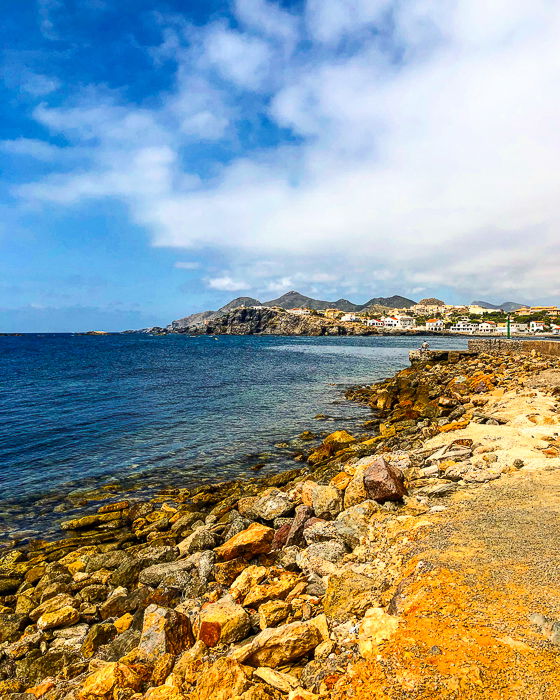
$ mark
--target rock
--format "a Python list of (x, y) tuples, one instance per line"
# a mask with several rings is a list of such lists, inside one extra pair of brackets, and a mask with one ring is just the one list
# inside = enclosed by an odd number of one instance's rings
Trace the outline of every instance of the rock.
[(78, 700), (111, 700), (115, 695), (116, 688), (130, 688), (138, 692), (141, 687), (141, 679), (132, 669), (125, 665), (117, 662), (113, 663), (109, 662), (104, 664), (93, 673), (86, 677), (82, 684), (78, 694)]
[(449, 495), (457, 490), (457, 483), (438, 483), (430, 486), (423, 487), (414, 492), (417, 494), (430, 497), (443, 497)]
[(140, 642), (138, 646), (139, 650), (149, 658), (156, 658), (164, 653), (179, 654), (194, 643), (190, 620), (187, 616), (174, 610), (152, 604), (145, 609)]
[(336, 620), (346, 620), (352, 617), (362, 617), (369, 608), (378, 603), (378, 593), (375, 581), (369, 577), (349, 571), (344, 571), (329, 576), (323, 605), (326, 615)]
[(27, 619), (27, 615), (23, 614), (4, 613), (0, 613), (0, 644), (6, 642), (10, 643), (16, 641), (21, 635), (25, 622)]
[(249, 633), (251, 628), (249, 616), (242, 606), (237, 604), (230, 598), (224, 598), (215, 603), (204, 606), (199, 613), (199, 628), (198, 637), (207, 647), (212, 647), (218, 644), (225, 644), (239, 641), (245, 638)]
[(245, 568), (232, 584), (230, 588), (230, 594), (234, 600), (240, 600), (244, 599), (251, 589), (265, 579), (268, 573), (268, 569), (263, 566), (252, 565)]
[(64, 607), (75, 607), (75, 600), (69, 594), (60, 594), (48, 599), (33, 610), (29, 614), (30, 619), (34, 622), (37, 622), (42, 615), (53, 612)]
[(383, 609), (378, 608), (371, 608), (366, 612), (365, 616), (360, 625), (359, 638), (359, 646), (360, 654), (365, 658), (375, 658), (378, 652), (378, 646), (388, 639), (394, 634), (398, 627), (399, 622), (398, 618), (387, 614)]
[(213, 575), (216, 582), (225, 585), (230, 585), (244, 569), (248, 567), (249, 565), (246, 559), (242, 558), (238, 558), (220, 563), (215, 563), (213, 569)]
[(470, 483), (483, 483), (500, 478), (501, 474), (488, 470), (480, 469), (482, 470), (474, 470), (469, 472), (465, 474), (463, 478), (465, 482)]
[(132, 557), (123, 550), (117, 550), (95, 554), (86, 558), (85, 572), (89, 573), (104, 569), (116, 570), (125, 564), (132, 561)]
[(353, 529), (348, 527), (343, 521), (326, 521), (318, 520), (305, 527), (304, 534), (305, 541), (309, 545), (319, 542), (323, 542), (331, 540), (339, 540), (351, 550), (359, 544), (359, 537)]
[(245, 607), (256, 608), (263, 603), (272, 599), (284, 599), (300, 579), (298, 575), (294, 573), (278, 569), (277, 571), (269, 570), (267, 577), (267, 582), (258, 585), (252, 586), (245, 597), (243, 604)]
[(251, 671), (232, 658), (220, 658), (201, 672), (196, 688), (189, 696), (189, 700), (231, 700), (241, 695), (249, 686)]
[(117, 634), (117, 628), (112, 623), (101, 623), (93, 626), (89, 631), (82, 645), (81, 650), (82, 655), (87, 658), (91, 657), (96, 653), (100, 646), (107, 644), (114, 639)]
[(404, 478), (402, 472), (398, 469), (385, 461), (382, 457), (378, 457), (364, 470), (364, 484), (366, 492), (369, 498), (379, 503), (384, 503), (387, 501), (397, 501), (402, 499), (408, 492), (404, 484)]
[(214, 548), (216, 544), (215, 537), (206, 527), (199, 527), (194, 532), (181, 542), (179, 543), (178, 547), (179, 551), (182, 556), (189, 555), (196, 552)]
[(98, 656), (104, 660), (109, 661), (117, 661), (138, 647), (142, 633), (138, 630), (130, 628), (119, 635), (108, 644), (100, 649)]
[(314, 512), (311, 507), (304, 505), (298, 505), (295, 510), (295, 515), (286, 539), (285, 546), (299, 546), (303, 544), (303, 531), (306, 522), (313, 516)]
[(193, 568), (191, 563), (187, 560), (176, 561), (167, 563), (156, 564), (141, 571), (138, 579), (141, 584), (152, 586), (157, 586), (167, 577), (178, 572), (186, 571)]
[(219, 559), (223, 561), (227, 561), (242, 556), (247, 558), (251, 558), (259, 554), (270, 552), (274, 533), (272, 528), (256, 523), (252, 523), (249, 527), (233, 537), (223, 544), (215, 549), (216, 554)]
[[(292, 518), (278, 526), (278, 529), (276, 529), (273, 539), (271, 549), (273, 551), (282, 549), (286, 544), (290, 531), (292, 523)], [(275, 528), (276, 526), (276, 520), (275, 522)]]
[(185, 696), (183, 694), (177, 687), (166, 685), (161, 685), (159, 686), (150, 688), (143, 697), (143, 700), (184, 700)]
[(272, 600), (261, 604), (258, 610), (259, 614), (259, 625), (260, 629), (264, 629), (268, 627), (273, 627), (285, 621), (290, 613), (291, 608), (289, 604), (282, 600)]
[(113, 624), (116, 629), (118, 634), (121, 634), (129, 629), (133, 621), (133, 617), (130, 613), (126, 613), (115, 620)]
[(368, 496), (366, 492), (363, 477), (366, 466), (370, 464), (371, 458), (365, 458), (356, 462), (354, 474), (344, 493), (344, 508), (347, 509), (368, 499)]
[(308, 574), (315, 573), (321, 576), (328, 575), (337, 571), (337, 565), (347, 552), (345, 545), (341, 542), (337, 540), (330, 541), (317, 543), (311, 545), (299, 553), (297, 557), (298, 564), (302, 571)]
[(312, 498), (312, 507), (317, 517), (329, 520), (334, 519), (343, 509), (343, 499), (340, 491), (333, 486), (317, 485), (313, 491)]
[(344, 449), (357, 440), (345, 430), (340, 430), (332, 433), (325, 438), (321, 446), (312, 452), (308, 458), (308, 462), (313, 465), (318, 463), (334, 455), (335, 453)]
[(292, 511), (294, 507), (294, 503), (287, 493), (275, 488), (271, 488), (266, 491), (253, 502), (251, 510), (253, 517), (269, 521), (286, 515)]
[(269, 685), (279, 690), (284, 693), (288, 693), (298, 686), (298, 680), (293, 676), (287, 673), (283, 673), (272, 669), (268, 667), (259, 667), (254, 671), (253, 676), (259, 678)]
[(61, 522), (60, 527), (64, 530), (68, 530), (89, 529), (98, 527), (108, 523), (122, 519), (122, 513), (118, 512), (113, 512), (111, 513), (97, 514), (85, 516), (79, 518)]
[(372, 500), (365, 500), (363, 502), (347, 508), (338, 515), (336, 521), (341, 523), (347, 528), (353, 532), (355, 538), (359, 540), (367, 534), (368, 527), (373, 518), (374, 514), (380, 511), (380, 505), (376, 502)]
[(64, 627), (72, 625), (79, 621), (80, 617), (80, 613), (74, 608), (70, 606), (64, 606), (53, 611), (43, 613), (37, 621), (37, 629), (43, 631), (60, 627)]
[(313, 619), (306, 622), (295, 622), (279, 627), (265, 629), (254, 637), (250, 642), (231, 652), (231, 657), (238, 661), (245, 662), (252, 666), (264, 666), (275, 667), (302, 657), (323, 641), (323, 633), (318, 624)]
[(54, 649), (38, 655), (30, 654), (24, 658), (16, 662), (17, 672), (17, 676), (25, 681), (27, 687), (40, 683), (47, 677), (55, 677), (60, 675), (63, 669), (67, 678), (75, 676), (83, 671), (83, 666), (79, 663), (81, 660), (81, 656), (77, 650), (65, 648), (60, 649)]

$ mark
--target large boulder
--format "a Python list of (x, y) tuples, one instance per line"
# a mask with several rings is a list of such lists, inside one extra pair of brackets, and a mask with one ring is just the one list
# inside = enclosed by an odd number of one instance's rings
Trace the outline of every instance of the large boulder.
[(267, 490), (259, 497), (254, 502), (251, 509), (253, 517), (269, 521), (279, 517), (285, 516), (293, 510), (295, 504), (288, 494), (276, 488), (272, 488)]
[(286, 539), (285, 546), (300, 546), (303, 542), (303, 533), (306, 522), (313, 516), (314, 512), (311, 507), (302, 504), (296, 507), (294, 518), (292, 522)]
[(404, 483), (404, 477), (401, 471), (397, 467), (387, 463), (382, 457), (376, 457), (370, 465), (365, 469), (363, 479), (367, 497), (379, 503), (384, 503), (388, 501), (400, 501), (408, 492)]
[(320, 447), (313, 451), (308, 458), (308, 462), (311, 464), (317, 464), (349, 446), (357, 440), (345, 430), (340, 430), (332, 433), (326, 437)]
[(362, 617), (369, 608), (378, 603), (378, 594), (375, 581), (369, 577), (350, 571), (341, 571), (340, 573), (329, 576), (325, 597), (323, 603), (325, 613), (331, 618), (338, 620), (346, 620), (353, 616)]
[(274, 535), (274, 529), (257, 523), (252, 523), (248, 528), (235, 535), (223, 544), (214, 550), (219, 560), (226, 561), (240, 557), (252, 558), (259, 554), (270, 552)]
[(124, 664), (116, 662), (103, 663), (101, 667), (85, 678), (78, 693), (78, 700), (111, 700), (115, 695), (116, 689), (122, 689), (129, 688), (135, 691), (139, 691), (143, 680), (130, 668)]
[(231, 657), (238, 661), (243, 662), (253, 667), (264, 666), (275, 667), (302, 657), (317, 646), (324, 640), (326, 622), (322, 619), (315, 618), (305, 622), (295, 622), (279, 627), (265, 629), (254, 637), (249, 643), (237, 649), (231, 653)]
[(219, 644), (223, 644), (240, 641), (249, 634), (251, 627), (249, 615), (242, 606), (236, 603), (230, 598), (223, 598), (215, 603), (209, 604), (202, 608), (199, 614), (199, 625), (198, 638), (205, 643), (209, 648)]
[(234, 659), (226, 657), (219, 659), (200, 672), (196, 689), (189, 696), (190, 700), (229, 700), (241, 696), (248, 687), (251, 673), (251, 669), (247, 668)]
[(165, 653), (177, 655), (194, 643), (190, 620), (186, 615), (172, 609), (151, 604), (145, 610), (141, 637), (138, 647), (141, 652), (149, 658), (156, 658)]
[(317, 517), (329, 520), (334, 519), (343, 509), (343, 500), (341, 492), (333, 486), (327, 485), (320, 485), (318, 484), (313, 491), (312, 498), (312, 503), (313, 509)]

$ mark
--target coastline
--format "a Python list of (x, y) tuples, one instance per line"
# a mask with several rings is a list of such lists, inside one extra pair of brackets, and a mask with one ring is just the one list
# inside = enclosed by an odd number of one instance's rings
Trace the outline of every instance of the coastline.
[[(167, 492), (150, 501), (106, 503), (94, 514), (67, 521), (62, 527), (69, 537), (12, 551), (0, 559), (0, 650), (0, 691), (19, 693), (33, 687), (32, 697), (90, 699), (115, 697), (133, 700), (226, 698), (311, 700), (321, 697), (405, 697), (396, 686), (376, 695), (363, 672), (385, 674), (377, 657), (398, 635), (406, 615), (402, 583), (413, 575), (408, 571), (429, 533), (466, 497), (508, 479), (522, 479), (545, 462), (547, 470), (560, 468), (560, 446), (552, 428), (558, 423), (555, 398), (547, 393), (553, 379), (527, 389), (523, 384), (558, 368), (559, 361), (545, 356), (477, 356), (413, 366), (380, 383), (347, 391), (347, 398), (369, 405), (374, 411), (369, 428), (379, 431), (374, 437), (335, 431), (296, 469), (252, 482), (229, 482)], [(411, 697), (441, 697), (432, 686)], [(234, 690), (224, 690), (224, 677)]]

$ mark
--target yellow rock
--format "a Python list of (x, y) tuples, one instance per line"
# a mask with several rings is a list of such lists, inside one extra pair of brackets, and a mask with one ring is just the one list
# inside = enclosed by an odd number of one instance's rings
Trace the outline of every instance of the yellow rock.
[(360, 625), (359, 640), (359, 650), (361, 655), (365, 658), (374, 658), (377, 654), (378, 646), (389, 639), (397, 629), (399, 622), (398, 618), (387, 614), (382, 608), (370, 608), (366, 613)]
[(113, 623), (119, 634), (129, 629), (131, 625), (133, 620), (133, 616), (129, 613), (125, 613), (125, 614), (118, 618)]
[(141, 684), (141, 679), (134, 671), (125, 665), (119, 662), (111, 662), (103, 665), (85, 679), (78, 693), (78, 700), (110, 700), (113, 696), (113, 691), (117, 688), (131, 688), (136, 691), (140, 690)]
[(60, 627), (63, 627), (72, 625), (79, 621), (80, 615), (76, 609), (70, 606), (65, 606), (52, 612), (45, 612), (37, 621), (37, 626), (38, 630), (43, 631)]
[(150, 688), (144, 696), (144, 700), (182, 700), (187, 697), (175, 687), (167, 685), (161, 685), (161, 686)]

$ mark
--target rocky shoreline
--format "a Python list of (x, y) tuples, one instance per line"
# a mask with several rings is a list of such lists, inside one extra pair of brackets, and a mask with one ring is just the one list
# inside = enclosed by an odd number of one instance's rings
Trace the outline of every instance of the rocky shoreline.
[[(73, 700), (230, 700), (308, 700), (349, 697), (441, 697), (407, 692), (405, 684), (385, 696), (363, 687), (362, 664), (375, 660), (401, 624), (403, 588), (422, 543), (429, 518), (445, 518), (449, 503), (510, 476), (543, 466), (560, 468), (560, 441), (556, 432), (559, 359), (537, 356), (496, 356), (482, 354), (445, 361), (419, 363), (380, 383), (348, 390), (347, 398), (371, 406), (374, 437), (335, 431), (307, 455), (302, 467), (260, 480), (207, 485), (192, 489), (173, 489), (151, 500), (136, 502), (125, 499), (100, 506), (96, 513), (63, 522), (64, 537), (53, 542), (35, 541), (0, 555), (0, 696), (16, 699)], [(520, 414), (532, 428), (530, 436), (517, 427)]]

